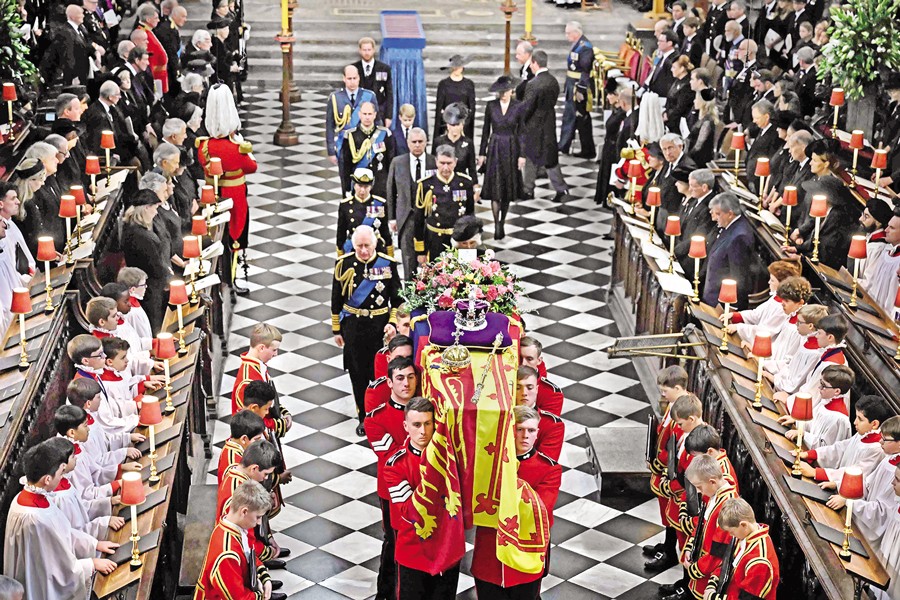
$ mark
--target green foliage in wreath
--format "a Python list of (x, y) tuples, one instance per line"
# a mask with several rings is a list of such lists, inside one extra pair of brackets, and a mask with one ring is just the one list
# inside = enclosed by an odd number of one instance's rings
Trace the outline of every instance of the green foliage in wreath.
[(0, 80), (21, 82), (36, 73), (36, 68), (29, 58), (30, 51), (22, 36), (21, 31), (23, 21), (17, 9), (17, 0), (0, 0), (0, 50)]

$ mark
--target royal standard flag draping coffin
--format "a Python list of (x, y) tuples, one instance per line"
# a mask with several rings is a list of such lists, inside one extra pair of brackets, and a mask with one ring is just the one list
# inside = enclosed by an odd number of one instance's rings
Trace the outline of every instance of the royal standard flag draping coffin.
[(415, 328), (418, 364), (422, 369), (422, 395), (433, 400), (436, 407), (436, 425), (434, 437), (423, 458), (421, 483), (411, 499), (420, 519), (415, 529), (422, 541), (422, 551), (434, 564), (434, 574), (454, 566), (465, 554), (464, 531), (474, 525), (498, 528), (497, 558), (506, 565), (526, 573), (538, 573), (544, 569), (549, 536), (549, 516), (537, 495), (524, 481), (518, 480), (512, 408), (515, 404), (515, 387), (521, 325), (518, 320), (498, 313), (487, 313), (487, 326), (478, 331), (464, 331), (457, 343), (468, 351), (471, 362), (460, 368), (448, 368), (443, 352), (454, 342), (454, 311), (438, 311), (420, 319)]

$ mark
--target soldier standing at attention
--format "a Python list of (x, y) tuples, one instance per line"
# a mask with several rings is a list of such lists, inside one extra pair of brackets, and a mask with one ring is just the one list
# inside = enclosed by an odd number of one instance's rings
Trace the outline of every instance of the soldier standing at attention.
[(474, 215), (475, 195), (471, 179), (464, 174), (455, 172), (457, 161), (453, 146), (443, 145), (438, 147), (436, 160), (437, 172), (420, 180), (413, 212), (414, 222), (414, 246), (418, 261), (421, 265), (433, 260), (450, 245), (454, 224), (462, 215)]
[(359, 422), (356, 432), (361, 437), (366, 434), (363, 425), (365, 392), (374, 374), (374, 359), (383, 342), (384, 334), (396, 334), (396, 311), (402, 302), (399, 296), (400, 281), (395, 259), (385, 254), (376, 252), (376, 236), (374, 230), (366, 225), (361, 225), (353, 232), (352, 239), (354, 252), (338, 258), (335, 266), (331, 297), (332, 327), (335, 343), (343, 349), (344, 365), (350, 376)]
[(577, 129), (581, 144), (581, 151), (577, 156), (581, 158), (594, 159), (596, 152), (592, 133), (591, 106), (591, 72), (594, 59), (593, 44), (584, 36), (581, 24), (575, 20), (566, 24), (565, 35), (572, 46), (567, 59), (567, 75), (565, 87), (565, 105), (560, 132), (559, 149), (561, 153), (568, 154)]

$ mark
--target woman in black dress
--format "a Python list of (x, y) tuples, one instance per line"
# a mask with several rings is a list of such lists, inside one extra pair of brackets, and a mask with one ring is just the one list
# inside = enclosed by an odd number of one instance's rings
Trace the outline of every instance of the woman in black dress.
[(717, 129), (721, 122), (718, 115), (718, 111), (715, 100), (715, 91), (711, 88), (707, 88), (695, 93), (694, 107), (698, 112), (698, 119), (691, 128), (687, 141), (687, 154), (696, 164), (705, 167), (714, 157)]
[(474, 142), (471, 136), (464, 134), (464, 128), (469, 119), (469, 110), (463, 105), (459, 103), (447, 106), (443, 112), (443, 119), (446, 125), (446, 133), (435, 139), (435, 150), (442, 145), (448, 145), (454, 147), (457, 160), (456, 172), (464, 174), (472, 180), (473, 186), (478, 186), (478, 174), (476, 164), (476, 152)]
[(689, 59), (686, 55), (682, 55), (672, 64), (671, 71), (675, 78), (668, 92), (666, 106), (666, 126), (669, 132), (681, 135), (681, 119), (686, 118), (690, 114), (695, 92), (690, 88), (690, 73), (694, 68)]
[(512, 97), (516, 84), (510, 76), (502, 76), (491, 86), (490, 91), (497, 94), (497, 99), (489, 101), (486, 106), (478, 165), (485, 164), (484, 181), (481, 191), (481, 197), (490, 200), (495, 224), (495, 239), (499, 240), (505, 237), (504, 225), (510, 202), (518, 197), (522, 188), (521, 173), (525, 160), (522, 150), (522, 140), (520, 134), (522, 104)]
[(465, 66), (470, 60), (460, 55), (455, 55), (450, 58), (447, 66), (441, 68), (441, 70), (450, 70), (450, 75), (438, 83), (435, 106), (434, 132), (432, 138), (435, 142), (431, 151), (436, 154), (437, 140), (445, 131), (444, 127), (443, 114), (444, 109), (454, 103), (462, 103), (468, 110), (468, 117), (465, 123), (464, 133), (470, 140), (474, 140), (474, 117), (476, 108), (475, 87), (473, 82), (463, 76)]
[(614, 78), (609, 78), (606, 84), (605, 93), (606, 99), (611, 108), (611, 112), (605, 124), (604, 142), (601, 150), (595, 195), (595, 203), (602, 206), (606, 203), (609, 187), (609, 181), (612, 169), (619, 159), (619, 152), (616, 142), (626, 115), (625, 111), (619, 106), (618, 85)]

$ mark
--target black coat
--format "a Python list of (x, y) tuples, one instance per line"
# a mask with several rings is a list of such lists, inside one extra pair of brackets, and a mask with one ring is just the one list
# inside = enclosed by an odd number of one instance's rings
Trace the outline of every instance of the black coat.
[(558, 143), (556, 131), (556, 118), (555, 109), (560, 92), (560, 87), (557, 79), (546, 70), (528, 82), (525, 89), (523, 121), (523, 138), (525, 146), (525, 155), (535, 166), (551, 168), (558, 165)]
[(145, 297), (142, 304), (146, 311), (154, 334), (159, 330), (163, 319), (166, 299), (165, 291), (172, 276), (170, 265), (170, 257), (165, 257), (161, 251), (162, 241), (154, 232), (142, 226), (132, 223), (122, 223), (120, 245), (127, 266), (137, 267), (143, 270), (147, 275), (147, 285)]
[[(465, 78), (457, 82), (448, 77), (439, 82), (436, 94), (434, 128), (432, 139), (435, 140), (445, 132), (442, 111), (449, 105), (459, 102), (464, 104), (469, 111), (464, 128), (464, 135), (474, 141), (474, 125), (476, 106), (475, 86), (471, 79)], [(435, 154), (436, 144), (432, 149), (432, 153)]]
[(722, 280), (728, 278), (737, 280), (737, 302), (733, 309), (741, 310), (747, 307), (751, 283), (751, 269), (753, 252), (754, 235), (747, 217), (741, 216), (728, 227), (720, 232), (715, 227), (711, 232), (707, 244), (707, 256), (704, 287), (702, 293), (702, 301), (711, 306), (717, 306)]
[(701, 29), (704, 39), (710, 41), (710, 55), (714, 54), (713, 44), (717, 37), (724, 35), (725, 24), (729, 20), (726, 11), (727, 2), (720, 7), (710, 4), (706, 20), (704, 22)]
[(378, 103), (378, 116), (382, 121), (385, 119), (393, 119), (393, 105), (394, 99), (391, 69), (387, 64), (375, 59), (372, 70), (369, 76), (365, 76), (362, 60), (357, 61), (354, 65), (358, 70), (360, 78), (360, 87), (374, 92)]
[(90, 58), (94, 53), (94, 49), (89, 39), (89, 35), (84, 26), (80, 26), (78, 32), (66, 21), (53, 31), (53, 40), (44, 56), (40, 66), (41, 75), (48, 85), (60, 79), (64, 85), (71, 85), (76, 77), (82, 85), (86, 85), (90, 76)]
[(681, 54), (687, 55), (691, 63), (695, 68), (699, 68), (702, 61), (702, 57), (705, 51), (705, 39), (698, 31), (691, 40), (685, 39), (681, 45)]
[[(683, 197), (677, 188), (675, 179), (672, 173), (675, 170), (670, 168), (669, 162), (663, 165), (660, 175), (657, 179), (657, 185), (660, 189), (661, 204), (657, 211), (656, 227), (660, 233), (664, 230), (668, 215), (678, 215), (680, 210)], [(692, 170), (696, 168), (694, 161), (684, 152), (676, 165)]]
[(799, 98), (802, 114), (808, 117), (814, 115), (817, 104), (815, 93), (816, 91), (816, 69), (813, 65), (806, 72), (798, 71), (795, 77), (795, 90)]
[(692, 109), (695, 93), (690, 87), (689, 79), (689, 75), (679, 79), (675, 79), (667, 95), (666, 112), (666, 127), (671, 132), (680, 134), (680, 122), (682, 117), (686, 118)]
[(773, 0), (769, 11), (765, 3), (759, 10), (759, 14), (756, 21), (753, 32), (753, 39), (761, 50), (764, 49), (764, 42), (767, 35), (770, 30), (775, 30), (776, 33), (783, 36), (783, 32), (782, 28), (783, 22), (781, 21), (777, 7), (777, 0)]
[[(64, 192), (60, 188), (56, 175), (51, 175), (46, 178), (43, 186), (35, 192), (33, 201), (39, 213), (40, 230), (39, 235), (53, 237), (55, 250), (62, 253), (65, 249), (66, 237), (65, 219), (59, 217), (60, 197), (62, 193), (67, 193), (68, 189)], [(37, 256), (37, 238), (31, 239), (26, 236), (26, 243), (33, 256)], [(71, 221), (73, 233), (76, 221)]]
[(683, 202), (679, 214), (681, 221), (681, 235), (677, 238), (675, 248), (675, 255), (684, 269), (686, 274), (693, 274), (693, 260), (687, 255), (690, 249), (691, 237), (699, 235), (706, 237), (714, 230), (715, 224), (710, 217), (709, 208), (709, 201), (715, 196), (715, 192), (711, 192), (704, 197), (698, 200), (691, 198)]
[[(834, 269), (839, 269), (846, 264), (852, 235), (856, 226), (856, 220), (851, 213), (842, 206), (834, 206), (824, 219), (820, 220), (818, 255), (819, 262)], [(804, 239), (803, 243), (797, 246), (798, 252), (811, 257), (813, 252), (815, 219), (810, 217), (799, 227), (799, 234)]]
[[(746, 159), (746, 170), (748, 181), (748, 187), (753, 193), (758, 193), (759, 178), (755, 174), (756, 164), (759, 158), (765, 157), (771, 159), (785, 143), (778, 137), (777, 130), (774, 125), (770, 125), (765, 132), (754, 140), (747, 152)], [(770, 162), (770, 173), (772, 171)]]
[(659, 63), (653, 71), (648, 79), (646, 86), (648, 90), (657, 94), (661, 97), (667, 97), (674, 81), (674, 77), (671, 71), (672, 65), (680, 55), (676, 49)]

